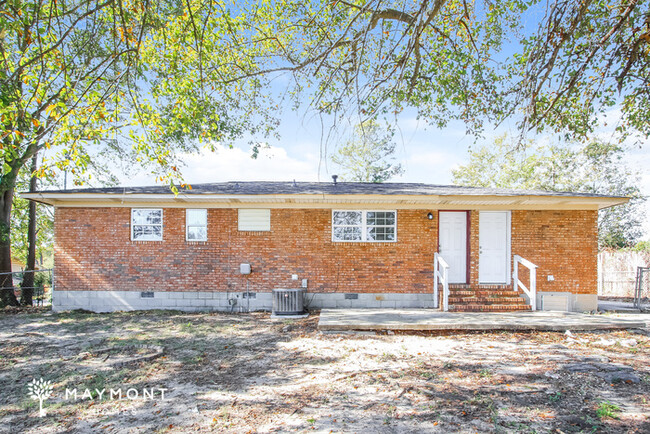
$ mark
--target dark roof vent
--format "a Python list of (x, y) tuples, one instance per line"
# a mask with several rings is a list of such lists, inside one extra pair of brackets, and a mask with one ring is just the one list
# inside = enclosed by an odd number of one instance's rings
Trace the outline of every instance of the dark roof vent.
[(338, 175), (332, 175), (333, 182), (336, 186), (337, 182)]

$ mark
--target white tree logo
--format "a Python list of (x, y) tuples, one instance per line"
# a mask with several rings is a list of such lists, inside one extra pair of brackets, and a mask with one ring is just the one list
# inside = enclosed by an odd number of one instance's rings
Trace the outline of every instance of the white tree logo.
[(29, 396), (35, 400), (39, 400), (40, 411), (39, 412), (39, 417), (43, 417), (46, 416), (46, 411), (43, 407), (43, 401), (49, 398), (53, 391), (53, 387), (50, 381), (45, 381), (41, 378), (39, 380), (33, 379), (28, 385)]

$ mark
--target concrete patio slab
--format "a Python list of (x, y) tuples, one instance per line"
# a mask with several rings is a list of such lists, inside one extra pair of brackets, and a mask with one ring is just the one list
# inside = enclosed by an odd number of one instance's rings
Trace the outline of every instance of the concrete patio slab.
[(606, 301), (598, 300), (598, 310), (603, 312), (622, 313), (641, 313), (640, 309), (635, 309), (632, 302)]
[(592, 315), (569, 312), (549, 312), (543, 311), (529, 312), (493, 313), (453, 313), (427, 309), (323, 309), (320, 313), (318, 328), (324, 331), (334, 331), (357, 330), (363, 331), (402, 330), (424, 331), (431, 330), (533, 330), (544, 331), (589, 330), (639, 328), (647, 327), (650, 322), (650, 314), (646, 318), (635, 315), (635, 319), (629, 319), (604, 315)]

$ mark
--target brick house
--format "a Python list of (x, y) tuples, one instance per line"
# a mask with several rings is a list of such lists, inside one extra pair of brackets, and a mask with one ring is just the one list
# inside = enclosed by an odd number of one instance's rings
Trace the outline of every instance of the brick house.
[[(578, 193), (529, 191), (397, 183), (300, 183), (292, 182), (234, 182), (196, 185), (174, 196), (166, 186), (86, 189), (26, 193), (21, 196), (55, 207), (55, 274), (53, 304), (55, 310), (82, 308), (95, 311), (143, 309), (230, 310), (250, 305), (251, 310), (271, 308), (271, 289), (306, 287), (309, 307), (402, 307), (427, 308), (439, 305), (433, 294), (435, 261), (442, 277), (447, 262), (448, 310), (506, 311), (532, 309), (583, 311), (597, 308), (597, 210), (627, 202), (627, 198)], [(523, 286), (531, 289), (530, 272), (524, 265), (535, 269), (536, 295), (533, 300), (512, 284), (515, 268)], [(252, 266), (250, 275), (240, 274), (240, 263)]]

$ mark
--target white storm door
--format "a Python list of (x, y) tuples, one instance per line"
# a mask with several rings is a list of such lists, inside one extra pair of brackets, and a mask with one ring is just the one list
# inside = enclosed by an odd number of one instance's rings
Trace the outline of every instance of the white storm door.
[(441, 211), (439, 214), (439, 253), (442, 257), (449, 265), (449, 273), (448, 277), (450, 283), (467, 283), (466, 279), (467, 275), (467, 213), (462, 211), (458, 212), (454, 211)]
[(479, 213), (479, 283), (488, 284), (509, 284), (510, 264), (509, 258), (510, 254), (510, 211), (487, 211)]

